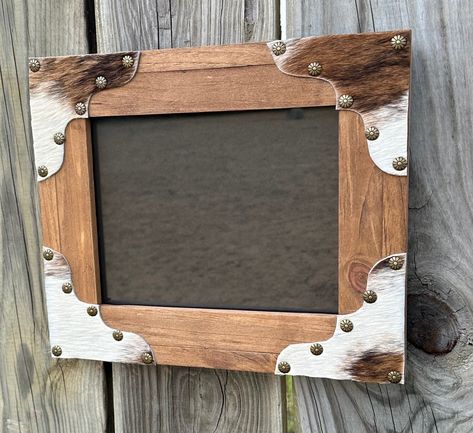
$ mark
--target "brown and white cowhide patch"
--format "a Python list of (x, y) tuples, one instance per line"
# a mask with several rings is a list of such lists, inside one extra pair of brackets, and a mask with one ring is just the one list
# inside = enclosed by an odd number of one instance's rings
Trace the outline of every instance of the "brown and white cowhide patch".
[[(400, 383), (404, 383), (405, 345), (405, 291), (406, 269), (406, 253), (386, 257), (375, 264), (368, 274), (367, 289), (376, 292), (377, 300), (373, 303), (364, 303), (360, 309), (354, 313), (337, 316), (337, 324), (333, 336), (328, 340), (289, 345), (282, 351), (278, 357), (275, 373), (280, 374), (277, 365), (282, 361), (290, 364), (290, 375), (384, 383), (389, 382), (388, 375), (392, 370), (402, 374)], [(392, 257), (402, 258), (402, 267), (396, 270), (389, 268), (388, 261)], [(344, 332), (339, 324), (346, 319), (350, 320), (354, 326), (351, 332)], [(319, 343), (324, 347), (321, 355), (313, 355), (310, 348), (313, 343)]]
[[(379, 130), (379, 136), (376, 140), (368, 141), (369, 152), (373, 161), (381, 170), (392, 175), (407, 176), (407, 169), (399, 171), (393, 168), (393, 159), (400, 157), (407, 158), (408, 124), (408, 107), (410, 80), (411, 42), (411, 32), (407, 30), (389, 32), (309, 37), (285, 41), (286, 49), (283, 54), (276, 55), (272, 52), (273, 58), (279, 69), (286, 74), (302, 77), (311, 77), (308, 71), (308, 65), (317, 62), (322, 68), (320, 75), (311, 78), (325, 80), (332, 84), (335, 90), (337, 99), (337, 109), (347, 109), (357, 112), (363, 119), (366, 128), (375, 127)], [(399, 34), (406, 39), (407, 43), (404, 48), (397, 50), (392, 47), (391, 39)], [(353, 105), (348, 108), (339, 107), (338, 98), (342, 95), (350, 95), (353, 99)], [(267, 46), (271, 49), (275, 42), (270, 42)]]
[[(143, 353), (152, 353), (151, 347), (142, 337), (134, 333), (122, 331), (122, 339), (118, 342), (113, 336), (114, 329), (106, 325), (102, 319), (100, 312), (100, 305), (84, 303), (78, 299), (73, 290), (69, 293), (65, 293), (62, 289), (64, 283), (73, 284), (70, 267), (65, 257), (56, 251), (51, 250), (54, 257), (50, 260), (44, 259), (45, 287), (48, 315), (50, 342), (51, 347), (59, 346), (63, 352), (57, 357), (64, 358), (76, 358), (112, 362), (135, 363), (143, 363)], [(92, 306), (97, 309), (97, 313), (94, 317), (88, 314), (87, 309)], [(43, 251), (49, 249), (44, 246)]]
[[(37, 72), (30, 71), (30, 102), (32, 127), (36, 167), (45, 166), (48, 171), (46, 176), (37, 176), (38, 181), (45, 180), (57, 172), (63, 163), (64, 155), (64, 148), (67, 144), (67, 135), (64, 144), (56, 144), (53, 137), (57, 132), (66, 135), (66, 128), (69, 122), (76, 118), (88, 118), (88, 107), (91, 96), (98, 91), (105, 91), (110, 88), (122, 86), (130, 81), (134, 76), (138, 66), (139, 52), (124, 52), (111, 54), (37, 58), (40, 64), (40, 68)], [(106, 87), (100, 90), (96, 85), (96, 77), (105, 77), (107, 81)], [(75, 109), (77, 103), (85, 103), (86, 109), (85, 114), (78, 114)], [(132, 65), (125, 66), (123, 60), (124, 56), (129, 56), (133, 60)]]

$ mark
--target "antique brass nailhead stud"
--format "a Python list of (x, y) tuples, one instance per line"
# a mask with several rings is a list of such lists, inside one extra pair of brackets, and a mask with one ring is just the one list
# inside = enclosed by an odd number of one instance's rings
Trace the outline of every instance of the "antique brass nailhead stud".
[(320, 63), (316, 62), (313, 62), (308, 65), (308, 71), (309, 75), (313, 76), (317, 76), (321, 74), (322, 70), (322, 67)]
[(56, 345), (52, 347), (51, 351), (54, 356), (58, 357), (62, 354), (62, 350), (61, 347)]
[(117, 341), (121, 341), (123, 338), (123, 333), (121, 331), (117, 330), (115, 330), (112, 335), (113, 335), (113, 338)]
[(368, 290), (363, 293), (363, 298), (366, 303), (372, 303), (376, 302), (377, 298), (377, 293), (371, 290)]
[(389, 382), (394, 383), (398, 383), (400, 382), (402, 377), (400, 372), (396, 371), (390, 371), (387, 376)]
[(129, 55), (124, 55), (122, 59), (122, 63), (125, 68), (130, 68), (133, 66), (134, 62), (133, 57)]
[(44, 259), (49, 261), (53, 259), (54, 255), (53, 251), (50, 249), (46, 249), (45, 251), (44, 249), (43, 255)]
[(347, 319), (343, 319), (342, 321), (341, 319), (340, 326), (341, 330), (345, 332), (351, 332), (353, 329), (353, 324), (351, 320)]
[(29, 60), (29, 68), (32, 72), (36, 72), (39, 71), (41, 66), (39, 60), (35, 58)]
[(106, 88), (107, 84), (107, 79), (103, 76), (98, 76), (95, 81), (95, 84), (98, 89), (102, 89)]
[(290, 365), (288, 362), (284, 361), (283, 361), (278, 364), (278, 369), (281, 373), (285, 374), (289, 372), (290, 370)]
[(46, 166), (42, 165), (43, 166), (39, 166), (37, 170), (40, 177), (46, 177), (48, 174), (48, 170)]
[(365, 131), (365, 135), (368, 140), (376, 140), (379, 136), (379, 131), (376, 127), (372, 126), (370, 127), (368, 127)]
[(141, 357), (143, 363), (146, 364), (152, 364), (153, 360), (153, 357), (151, 352), (144, 352)]
[(319, 343), (315, 343), (311, 345), (310, 348), (311, 353), (316, 356), (321, 355), (323, 352), (323, 346)]
[(86, 104), (82, 102), (78, 102), (75, 106), (75, 112), (79, 115), (83, 115), (86, 113), (87, 109)]
[(406, 47), (407, 43), (407, 38), (402, 35), (395, 35), (391, 40), (391, 46), (396, 50), (400, 50)]
[(398, 157), (394, 159), (392, 164), (395, 170), (400, 171), (404, 170), (407, 166), (407, 162), (406, 158), (402, 157)]
[(396, 270), (400, 270), (402, 267), (404, 262), (402, 258), (397, 256), (392, 256), (394, 257), (390, 257), (388, 261), (388, 265), (391, 269)]
[(272, 52), (277, 56), (284, 54), (286, 51), (286, 45), (282, 41), (278, 41), (272, 44)]
[(89, 306), (87, 309), (87, 313), (91, 316), (96, 316), (98, 312), (97, 308), (94, 306)]
[(349, 95), (341, 95), (338, 99), (338, 103), (340, 107), (344, 108), (348, 108), (352, 106), (354, 101), (353, 97)]
[(69, 283), (64, 283), (62, 286), (62, 291), (67, 294), (71, 293), (73, 289), (73, 288), (72, 284), (68, 282)]
[(53, 138), (55, 143), (58, 145), (60, 145), (64, 144), (65, 140), (65, 137), (63, 133), (57, 132), (59, 133), (55, 133)]

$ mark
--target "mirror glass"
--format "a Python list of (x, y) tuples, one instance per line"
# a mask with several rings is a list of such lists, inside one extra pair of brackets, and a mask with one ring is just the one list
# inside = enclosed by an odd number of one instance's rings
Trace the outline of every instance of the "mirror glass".
[(95, 182), (98, 220), (102, 295), (102, 303), (189, 307), (337, 313), (338, 245), (338, 114), (333, 107), (234, 112), (105, 118), (92, 119)]

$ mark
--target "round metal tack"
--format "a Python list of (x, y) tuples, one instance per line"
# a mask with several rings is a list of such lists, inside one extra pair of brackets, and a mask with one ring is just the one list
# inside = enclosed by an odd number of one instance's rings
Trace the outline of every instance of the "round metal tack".
[(317, 76), (321, 74), (322, 70), (322, 66), (320, 63), (316, 62), (313, 62), (308, 65), (308, 71), (309, 75), (313, 76)]
[(143, 352), (142, 356), (141, 357), (143, 363), (146, 364), (152, 364), (153, 362), (153, 356), (151, 352)]
[(33, 58), (29, 60), (29, 69), (33, 72), (38, 72), (40, 69), (41, 65), (38, 59), (34, 58)]
[(391, 269), (395, 270), (399, 270), (402, 268), (404, 261), (402, 258), (402, 257), (397, 256), (393, 256), (388, 259), (388, 265)]
[(122, 65), (126, 68), (130, 68), (134, 65), (134, 61), (133, 57), (129, 55), (126, 55), (122, 57)]
[(56, 357), (57, 357), (61, 356), (62, 352), (62, 348), (60, 346), (56, 345), (51, 348), (51, 350), (52, 354)]
[(37, 170), (39, 176), (42, 177), (46, 177), (48, 174), (48, 170), (46, 166), (42, 165), (43, 166), (39, 166)]
[(123, 333), (121, 331), (117, 330), (115, 330), (112, 335), (113, 335), (113, 338), (117, 341), (121, 341), (123, 338)]
[(407, 44), (407, 39), (405, 36), (401, 35), (395, 35), (391, 40), (391, 45), (393, 49), (397, 50), (401, 50), (405, 48)]
[(281, 41), (276, 41), (278, 42), (273, 43), (271, 48), (273, 53), (277, 56), (284, 54), (286, 51), (286, 45), (285, 43)]
[(44, 259), (49, 261), (52, 260), (54, 256), (54, 252), (50, 249), (47, 249), (43, 251), (43, 257)]
[(72, 292), (73, 288), (72, 284), (69, 282), (62, 284), (62, 291), (66, 294), (68, 294)]
[(315, 343), (310, 346), (310, 350), (313, 355), (318, 356), (322, 354), (323, 352), (323, 346), (319, 343)]
[(83, 115), (86, 113), (87, 109), (86, 104), (82, 102), (78, 102), (75, 106), (75, 112), (79, 115)]
[(369, 304), (376, 302), (377, 298), (377, 293), (371, 290), (368, 290), (363, 293), (363, 298), (366, 303), (371, 303)]
[(286, 374), (290, 371), (291, 368), (289, 363), (285, 361), (283, 361), (278, 364), (278, 369), (281, 373)]
[(105, 89), (107, 85), (107, 79), (103, 76), (98, 76), (95, 81), (95, 84), (98, 89)]
[(351, 332), (353, 329), (353, 324), (351, 320), (347, 319), (343, 319), (342, 321), (341, 319), (340, 326), (341, 330), (345, 332)]
[(393, 370), (388, 373), (387, 377), (390, 383), (398, 383), (401, 381), (402, 377), (401, 373), (398, 371)]
[(341, 95), (338, 99), (338, 103), (340, 107), (344, 108), (348, 108), (352, 106), (354, 101), (353, 97), (350, 95), (349, 95), (343, 94), (345, 95)]
[(89, 306), (87, 309), (87, 311), (88, 315), (92, 316), (96, 316), (98, 312), (98, 310), (96, 306)]
[(57, 133), (55, 133), (53, 137), (54, 141), (57, 145), (61, 145), (65, 143), (65, 136), (63, 133), (59, 132)]
[(369, 140), (376, 140), (379, 136), (380, 133), (379, 132), (378, 128), (371, 126), (372, 127), (368, 127), (365, 131), (365, 137)]
[(407, 168), (407, 159), (403, 157), (398, 157), (394, 159), (392, 164), (394, 169), (398, 171), (401, 171)]

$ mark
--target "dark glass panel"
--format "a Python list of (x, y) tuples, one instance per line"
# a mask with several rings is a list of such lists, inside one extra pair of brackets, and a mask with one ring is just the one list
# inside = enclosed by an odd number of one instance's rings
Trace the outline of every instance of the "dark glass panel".
[(338, 211), (338, 113), (332, 108), (299, 109), (92, 119), (98, 218), (100, 238), (103, 303), (250, 309), (284, 311), (318, 311), (332, 313), (337, 311)]

